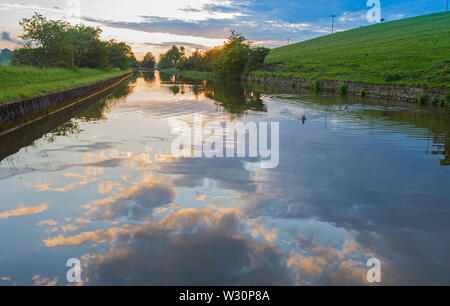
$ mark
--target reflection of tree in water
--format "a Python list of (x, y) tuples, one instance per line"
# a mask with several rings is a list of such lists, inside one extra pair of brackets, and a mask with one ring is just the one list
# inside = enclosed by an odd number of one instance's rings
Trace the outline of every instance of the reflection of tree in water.
[(55, 129), (43, 137), (48, 143), (52, 143), (56, 141), (56, 137), (63, 136), (63, 137), (67, 137), (72, 135), (76, 135), (80, 134), (83, 130), (79, 127), (78, 121), (74, 120), (65, 123)]
[(179, 86), (173, 85), (175, 86), (170, 86), (169, 89), (174, 95), (176, 95), (181, 92), (179, 91), (181, 90)]
[(169, 73), (160, 72), (160, 78), (162, 83), (167, 84), (176, 84), (177, 80), (177, 76), (173, 74)]
[(424, 150), (425, 154), (439, 155), (444, 157), (441, 161), (441, 165), (446, 166), (450, 166), (450, 111), (437, 108), (432, 108), (434, 109), (421, 111), (401, 110), (392, 111), (364, 110), (362, 114), (372, 117), (386, 119), (391, 121), (409, 124), (418, 129), (424, 129), (427, 131), (419, 136), (413, 136), (416, 137), (425, 138), (430, 140), (427, 146)]
[(266, 106), (261, 98), (261, 94), (251, 91), (246, 91), (240, 82), (216, 82), (212, 83), (208, 83), (206, 87), (205, 93), (207, 97), (217, 102), (217, 104), (225, 108), (229, 113), (239, 115), (245, 114), (248, 110), (266, 112), (267, 110)]
[(132, 92), (132, 86), (135, 82), (137, 78), (133, 77), (133, 78), (119, 85), (111, 94), (92, 105), (71, 120), (59, 126), (48, 133), (44, 137), (45, 140), (50, 143), (54, 142), (58, 136), (64, 136), (66, 137), (79, 134), (84, 131), (79, 126), (79, 122), (86, 122), (103, 120), (105, 119), (104, 115), (105, 111), (111, 108), (111, 106), (124, 101), (128, 95)]
[(82, 121), (96, 121), (103, 120), (105, 111), (110, 110), (111, 106), (124, 101), (127, 97), (132, 91), (132, 86), (136, 81), (135, 77), (128, 81), (124, 82), (117, 87), (112, 93), (105, 98), (98, 102), (94, 104), (86, 110), (80, 114), (75, 117)]
[(204, 86), (194, 85), (192, 87), (192, 92), (196, 98), (198, 100), (201, 95), (205, 92), (205, 88)]
[(143, 78), (146, 83), (154, 83), (155, 81), (155, 77), (154, 72), (153, 70), (150, 70), (146, 71), (141, 71), (140, 74)]
[(163, 84), (176, 84), (197, 85), (204, 85), (206, 82), (204, 80), (198, 79), (192, 79), (184, 77), (183, 76), (169, 73), (160, 72), (160, 78)]

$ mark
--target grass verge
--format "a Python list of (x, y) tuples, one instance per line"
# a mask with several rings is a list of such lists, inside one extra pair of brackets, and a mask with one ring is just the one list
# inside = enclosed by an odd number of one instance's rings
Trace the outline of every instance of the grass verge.
[(337, 33), (271, 50), (265, 61), (263, 68), (253, 74), (263, 76), (276, 76), (314, 80), (331, 80), (357, 82), (372, 84), (392, 84), (426, 88), (450, 88), (450, 14), (440, 13), (378, 24)]
[(122, 75), (128, 72), (116, 69), (108, 70), (109, 71), (90, 69), (40, 69), (28, 67), (5, 66), (7, 67), (0, 67), (0, 102), (13, 101), (34, 97), (69, 88), (90, 84), (118, 76)]

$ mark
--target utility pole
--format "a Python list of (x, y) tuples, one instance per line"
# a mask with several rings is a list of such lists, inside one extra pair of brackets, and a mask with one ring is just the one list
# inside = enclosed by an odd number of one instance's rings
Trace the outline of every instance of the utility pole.
[(334, 33), (334, 21), (336, 17), (336, 15), (331, 15), (332, 19), (332, 32), (330, 33)]
[(446, 14), (448, 11), (448, 0), (447, 0), (446, 5)]
[(290, 38), (287, 39), (287, 44), (290, 45)]

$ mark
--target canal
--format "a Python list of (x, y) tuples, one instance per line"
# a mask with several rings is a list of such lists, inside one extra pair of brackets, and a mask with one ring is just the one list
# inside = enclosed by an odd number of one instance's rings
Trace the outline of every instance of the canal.
[[(149, 72), (138, 75), (109, 96), (65, 117), (61, 115), (21, 133), (0, 139), (0, 285), (68, 285), (66, 262), (74, 257), (82, 264), (82, 285), (367, 285), (367, 261), (374, 257), (381, 262), (381, 284), (450, 284), (450, 113), (441, 109), (354, 101), (317, 94), (274, 94), (227, 83), (184, 80)], [(175, 121), (192, 122), (194, 115), (202, 115), (203, 122), (279, 122), (279, 164), (272, 168), (261, 168), (260, 158), (235, 158), (177, 157), (172, 154), (172, 145), (177, 136), (173, 133)]]

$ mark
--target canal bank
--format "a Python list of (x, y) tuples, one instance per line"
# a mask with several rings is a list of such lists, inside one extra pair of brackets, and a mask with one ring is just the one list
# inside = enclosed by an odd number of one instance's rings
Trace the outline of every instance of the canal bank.
[(33, 98), (15, 102), (4, 103), (0, 105), (0, 136), (7, 134), (28, 125), (47, 118), (61, 111), (69, 108), (81, 103), (97, 97), (113, 89), (132, 76), (131, 72), (112, 78), (91, 84), (63, 90)]
[(309, 90), (322, 91), (334, 93), (347, 94), (382, 99), (399, 101), (399, 102), (428, 103), (436, 102), (441, 103), (447, 99), (445, 89), (427, 89), (396, 85), (388, 85), (368, 84), (356, 82), (336, 81), (316, 81), (304, 79), (290, 78), (274, 76), (275, 77), (250, 75), (245, 80), (247, 84), (254, 84), (267, 89), (279, 92), (292, 93), (296, 93), (305, 89)]

